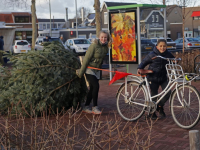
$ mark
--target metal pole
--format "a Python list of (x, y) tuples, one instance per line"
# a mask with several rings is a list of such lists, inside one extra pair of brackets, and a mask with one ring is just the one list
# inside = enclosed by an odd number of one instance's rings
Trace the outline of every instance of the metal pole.
[(77, 0), (75, 0), (75, 4), (76, 12), (76, 36), (78, 39), (78, 29), (77, 16)]
[(142, 63), (141, 62), (141, 39), (140, 30), (141, 32), (140, 27), (140, 7), (137, 7), (137, 36), (136, 34), (137, 38), (138, 50), (138, 64)]
[(51, 5), (50, 0), (49, 1), (49, 5), (50, 17), (50, 36), (52, 36), (51, 25)]
[(190, 150), (199, 150), (200, 148), (200, 141), (199, 130), (192, 130), (190, 131), (189, 132), (189, 138), (190, 146)]
[(164, 38), (166, 41), (167, 37), (166, 24), (166, 8), (164, 8)]

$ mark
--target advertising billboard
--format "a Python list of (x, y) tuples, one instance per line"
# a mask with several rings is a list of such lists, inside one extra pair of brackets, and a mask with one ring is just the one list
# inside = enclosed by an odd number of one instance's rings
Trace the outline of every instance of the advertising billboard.
[(110, 12), (109, 22), (110, 32), (111, 36), (113, 40), (111, 51), (111, 63), (116, 63), (133, 64), (137, 64), (138, 62), (138, 58), (137, 54), (138, 54), (137, 50), (136, 33), (137, 28), (136, 27), (136, 11), (130, 11), (126, 12)]

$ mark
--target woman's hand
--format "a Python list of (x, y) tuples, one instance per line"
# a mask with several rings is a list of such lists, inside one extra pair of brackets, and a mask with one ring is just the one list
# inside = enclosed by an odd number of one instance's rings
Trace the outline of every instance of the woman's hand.
[(80, 69), (78, 69), (76, 70), (76, 74), (80, 79), (79, 74)]

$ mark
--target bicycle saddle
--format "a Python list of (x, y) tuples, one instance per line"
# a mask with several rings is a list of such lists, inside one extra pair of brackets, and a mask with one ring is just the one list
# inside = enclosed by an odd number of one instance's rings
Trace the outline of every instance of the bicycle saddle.
[(153, 73), (153, 71), (151, 70), (139, 69), (138, 68), (138, 73), (141, 75), (145, 75), (151, 73)]

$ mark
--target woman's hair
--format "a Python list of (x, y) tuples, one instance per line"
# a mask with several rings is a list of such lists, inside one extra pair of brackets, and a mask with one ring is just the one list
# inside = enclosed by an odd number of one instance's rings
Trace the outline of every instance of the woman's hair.
[(167, 46), (167, 43), (165, 39), (158, 39), (157, 44), (157, 46), (160, 42), (164, 42)]
[[(110, 48), (112, 44), (112, 39), (109, 33), (105, 31), (100, 31), (98, 37), (99, 37), (101, 33), (107, 34), (108, 47)], [(97, 43), (97, 40), (95, 40), (95, 43)]]

